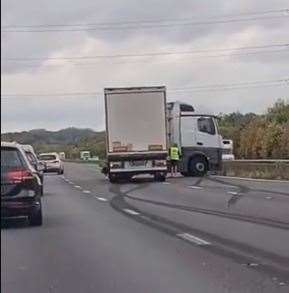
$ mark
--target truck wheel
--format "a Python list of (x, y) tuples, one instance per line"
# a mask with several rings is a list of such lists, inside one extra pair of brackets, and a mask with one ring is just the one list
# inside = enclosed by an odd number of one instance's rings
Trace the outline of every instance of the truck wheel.
[(181, 175), (185, 177), (189, 177), (190, 175), (190, 173), (188, 172), (181, 172)]
[(109, 174), (109, 177), (108, 175), (110, 183), (114, 183), (113, 184), (118, 182), (118, 178), (119, 179), (117, 175), (113, 174)]
[(37, 210), (33, 211), (29, 216), (28, 218), (30, 226), (41, 226), (43, 222), (42, 215), (42, 210), (41, 205), (39, 209), (38, 207)]
[(154, 180), (159, 182), (163, 182), (166, 181), (166, 175), (158, 173), (157, 172), (154, 176)]
[(196, 176), (202, 177), (205, 176), (208, 170), (208, 166), (207, 162), (204, 157), (198, 156), (197, 157), (193, 157), (191, 161), (190, 162), (190, 169), (189, 167), (190, 173), (191, 175)]

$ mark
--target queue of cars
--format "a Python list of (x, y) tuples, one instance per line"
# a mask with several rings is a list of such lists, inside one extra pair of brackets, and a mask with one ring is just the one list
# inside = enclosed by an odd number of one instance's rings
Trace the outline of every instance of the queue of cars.
[(44, 172), (56, 172), (59, 174), (64, 174), (64, 169), (63, 164), (57, 153), (49, 153), (41, 154), (37, 157), (32, 146), (28, 145), (23, 145), (13, 142), (1, 142), (1, 218), (7, 218), (24, 217), (28, 218), (29, 224), (32, 226), (38, 226), (42, 225), (42, 209), (41, 198), (44, 192)]

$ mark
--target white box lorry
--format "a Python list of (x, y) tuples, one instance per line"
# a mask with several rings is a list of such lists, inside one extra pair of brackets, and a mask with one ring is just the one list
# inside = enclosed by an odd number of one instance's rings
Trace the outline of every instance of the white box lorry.
[(121, 179), (129, 180), (132, 176), (140, 174), (153, 174), (156, 181), (165, 181), (167, 172), (167, 161), (168, 151), (166, 121), (166, 87), (134, 87), (132, 88), (107, 88), (104, 90), (105, 102), (106, 124), (107, 171), (109, 179), (112, 183)]
[(179, 170), (183, 176), (204, 176), (209, 171), (216, 171), (221, 169), (222, 163), (222, 153), (223, 143), (221, 135), (219, 134), (217, 118), (213, 115), (200, 113), (196, 112), (193, 106), (180, 102), (172, 102), (167, 104), (167, 124), (169, 145), (177, 144), (181, 152), (181, 159), (179, 162)]

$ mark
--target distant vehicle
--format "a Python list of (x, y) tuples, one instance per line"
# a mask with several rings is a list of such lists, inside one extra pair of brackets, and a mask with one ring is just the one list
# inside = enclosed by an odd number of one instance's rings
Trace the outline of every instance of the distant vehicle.
[(80, 154), (80, 159), (83, 160), (89, 160), (91, 157), (90, 151), (81, 151)]
[(135, 175), (142, 174), (149, 174), (154, 175), (156, 181), (165, 181), (167, 172), (167, 157), (168, 153), (167, 149), (166, 128), (166, 91), (165, 87), (142, 87), (138, 88), (108, 88), (104, 90), (105, 100), (107, 155), (107, 167), (103, 169), (103, 172), (107, 172), (110, 182), (116, 182), (120, 179), (128, 180)]
[(61, 152), (60, 151), (59, 156), (61, 160), (65, 160), (66, 157), (65, 152)]
[(88, 160), (91, 161), (99, 161), (99, 157), (97, 156), (93, 156)]
[(45, 165), (45, 172), (57, 172), (60, 176), (60, 174), (64, 174), (64, 168), (63, 163), (60, 158), (58, 153), (54, 153), (43, 153), (38, 155), (39, 160), (43, 162)]
[(29, 162), (22, 147), (18, 144), (14, 143), (1, 142), (1, 218), (27, 217), (31, 226), (38, 226), (42, 225), (41, 189), (42, 185), (39, 176)]
[(205, 113), (197, 113), (192, 105), (191, 105), (180, 102), (172, 102), (167, 104), (167, 116), (168, 140), (170, 145), (177, 144), (181, 151), (181, 158), (179, 164), (179, 170), (183, 176), (204, 176), (209, 171), (216, 171), (221, 169), (222, 161), (222, 146), (223, 148), (222, 138), (218, 131), (218, 125), (217, 118), (213, 115)]
[(233, 153), (233, 140), (227, 139), (223, 139), (223, 144), (222, 155), (222, 159), (225, 160), (235, 160), (235, 157)]
[(24, 151), (27, 158), (29, 162), (35, 170), (37, 173), (40, 179), (42, 184), (41, 193), (43, 196), (44, 188), (43, 190), (44, 178), (44, 171), (45, 167), (44, 163), (40, 162), (36, 155), (34, 150), (32, 146), (30, 145), (20, 145)]

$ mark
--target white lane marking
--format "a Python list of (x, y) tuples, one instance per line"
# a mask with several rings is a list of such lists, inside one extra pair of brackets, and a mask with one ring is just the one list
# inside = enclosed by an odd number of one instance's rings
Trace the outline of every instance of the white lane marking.
[(163, 182), (162, 184), (166, 185), (170, 185), (172, 183), (168, 182)]
[(108, 201), (106, 198), (100, 197), (95, 196), (95, 197), (97, 200), (105, 202)]
[(74, 185), (75, 188), (80, 189), (81, 189), (81, 186), (77, 185)]
[(211, 175), (211, 177), (216, 178), (233, 179), (248, 181), (264, 182), (275, 183), (288, 183), (288, 180), (278, 180), (270, 179), (272, 180), (268, 179), (259, 179), (251, 178), (239, 177), (227, 176)]
[(201, 190), (204, 188), (197, 186), (188, 186), (188, 188), (192, 189), (196, 189)]
[(88, 194), (90, 194), (92, 192), (88, 190), (83, 190), (83, 193)]
[(265, 199), (270, 200), (273, 198), (271, 196), (267, 196), (266, 198), (265, 196)]
[(139, 215), (139, 213), (133, 210), (129, 209), (123, 209), (123, 211), (129, 214), (134, 215)]
[(233, 195), (238, 195), (238, 192), (237, 192), (230, 191), (226, 193)]
[(211, 243), (204, 240), (200, 238), (195, 236), (188, 233), (180, 233), (182, 234), (177, 234), (177, 237), (181, 238), (188, 241), (192, 242), (198, 245), (210, 245)]

